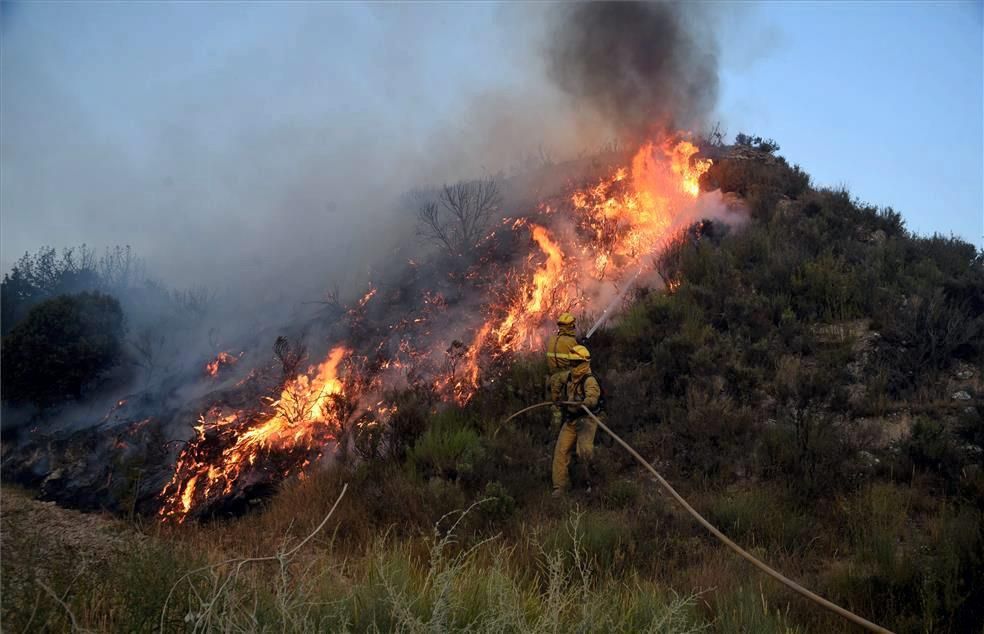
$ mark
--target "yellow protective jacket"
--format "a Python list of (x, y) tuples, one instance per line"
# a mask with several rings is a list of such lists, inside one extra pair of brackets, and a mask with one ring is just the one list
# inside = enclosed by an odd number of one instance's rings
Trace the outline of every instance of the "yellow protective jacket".
[[(590, 363), (582, 362), (569, 372), (554, 374), (555, 379), (551, 383), (551, 396), (554, 401), (576, 401), (582, 403), (592, 410), (597, 409), (601, 393), (600, 385), (591, 372)], [(578, 406), (566, 405), (565, 408), (568, 414), (575, 417), (585, 412)]]
[(551, 374), (561, 371), (571, 369), (580, 358), (575, 355), (571, 354), (571, 349), (577, 345), (574, 328), (569, 326), (560, 326), (557, 334), (551, 336), (548, 340), (546, 350), (546, 357), (549, 371)]

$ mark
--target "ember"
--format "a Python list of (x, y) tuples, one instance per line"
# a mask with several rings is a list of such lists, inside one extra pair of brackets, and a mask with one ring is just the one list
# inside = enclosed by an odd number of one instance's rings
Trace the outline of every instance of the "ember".
[(221, 369), (230, 366), (235, 365), (239, 360), (242, 355), (236, 356), (226, 351), (221, 351), (214, 359), (206, 364), (205, 369), (206, 375), (214, 377), (218, 375)]

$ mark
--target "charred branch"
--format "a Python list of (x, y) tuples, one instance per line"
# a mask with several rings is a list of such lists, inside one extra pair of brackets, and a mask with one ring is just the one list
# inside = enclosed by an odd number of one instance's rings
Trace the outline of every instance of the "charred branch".
[(417, 195), (419, 206), (418, 212), (417, 235), (432, 243), (452, 257), (461, 257), (473, 251), (485, 234), (502, 201), (499, 185), (495, 178), (472, 181), (463, 181), (450, 185), (444, 185), (436, 200), (427, 200), (421, 195)]
[(296, 375), (298, 368), (307, 357), (306, 348), (303, 344), (290, 342), (288, 338), (284, 336), (278, 336), (273, 347), (274, 355), (281, 363), (283, 375), (283, 380), (288, 380)]

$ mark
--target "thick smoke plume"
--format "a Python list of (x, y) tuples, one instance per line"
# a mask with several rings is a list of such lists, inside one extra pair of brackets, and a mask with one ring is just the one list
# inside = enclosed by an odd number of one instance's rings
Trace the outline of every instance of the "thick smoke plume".
[(693, 7), (680, 4), (603, 2), (599, 3), (576, 3), (558, 8), (551, 39), (546, 49), (549, 77), (573, 98), (595, 109), (621, 132), (636, 140), (657, 128), (667, 129), (694, 128), (705, 122), (716, 102), (718, 89), (718, 53), (716, 41), (708, 28), (702, 28), (701, 17)]

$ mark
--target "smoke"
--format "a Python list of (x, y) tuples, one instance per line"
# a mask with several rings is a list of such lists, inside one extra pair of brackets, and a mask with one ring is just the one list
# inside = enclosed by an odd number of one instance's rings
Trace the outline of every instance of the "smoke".
[(716, 104), (718, 89), (718, 48), (709, 19), (697, 6), (689, 4), (610, 2), (587, 2), (558, 6), (546, 53), (549, 77), (574, 100), (582, 102), (611, 121), (621, 133), (636, 141), (655, 129), (691, 129), (702, 125)]
[(161, 317), (160, 303), (139, 294), (123, 294), (134, 339), (146, 329), (167, 331), (176, 365), (200, 366), (201, 349), (242, 348), (265, 328), (312, 318), (329, 289), (338, 288), (342, 302), (354, 302), (371, 283), (386, 283), (426, 249), (415, 234), (416, 210), (406, 204), (408, 190), (503, 173), (521, 177), (508, 182), (503, 213), (521, 216), (571, 178), (570, 169), (534, 174), (535, 167), (594, 154), (617, 133), (638, 135), (656, 125), (697, 125), (710, 110), (717, 90), (716, 44), (708, 22), (693, 9), (670, 5), (468, 5), (255, 5), (231, 13), (224, 5), (69, 6), (25, 5), (4, 17), (0, 55), (1, 267), (6, 272), (20, 254), (45, 246), (130, 244), (153, 276), (170, 288), (207, 287), (217, 300), (199, 329), (182, 329)]
[(223, 5), (159, 5), (131, 8), (78, 5), (61, 12), (40, 4), (5, 15), (2, 66), (2, 266), (6, 272), (20, 254), (43, 246), (130, 244), (168, 286), (206, 285), (223, 293), (266, 301), (311, 300), (336, 284), (354, 298), (396, 245), (405, 248), (414, 240), (414, 211), (400, 204), (400, 194), (412, 188), (523, 170), (530, 157), (555, 161), (593, 153), (617, 133), (642, 130), (654, 123), (692, 125), (711, 109), (717, 85), (714, 38), (699, 39), (693, 12), (675, 6), (605, 5), (558, 8), (537, 6), (270, 5), (232, 14)]

